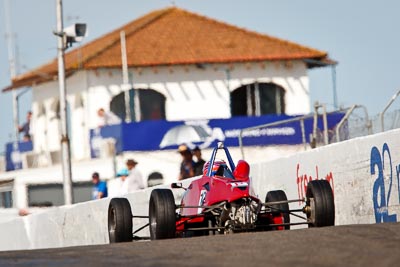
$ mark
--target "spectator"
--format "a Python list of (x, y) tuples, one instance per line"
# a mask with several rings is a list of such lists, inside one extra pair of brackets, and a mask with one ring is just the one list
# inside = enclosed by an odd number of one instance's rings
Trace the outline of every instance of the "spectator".
[(101, 127), (109, 125), (121, 124), (121, 119), (111, 111), (106, 111), (102, 108), (100, 108), (97, 112), (97, 114), (99, 118), (99, 122), (98, 126)]
[(26, 122), (21, 126), (18, 126), (18, 129), (19, 133), (23, 133), (24, 134), (23, 141), (30, 141), (31, 139), (31, 122), (32, 112), (28, 110), (26, 118)]
[(196, 161), (194, 167), (194, 174), (195, 176), (202, 175), (203, 173), (203, 167), (205, 163), (205, 161), (206, 160), (202, 159), (202, 156), (200, 148), (197, 145), (193, 150), (193, 154), (196, 158)]
[(27, 142), (31, 141), (31, 135), (27, 134), (24, 134), (22, 142), (23, 140), (23, 142)]
[(124, 168), (117, 172), (117, 178), (120, 178), (119, 184), (118, 193), (119, 196), (127, 194), (130, 190), (129, 185), (130, 187), (128, 179), (129, 173), (128, 169)]
[(129, 176), (127, 177), (129, 185), (129, 192), (137, 190), (144, 189), (145, 187), (143, 180), (143, 177), (141, 173), (136, 167), (136, 165), (139, 163), (133, 159), (128, 159), (126, 163), (127, 168), (129, 172)]
[(99, 199), (104, 198), (108, 196), (107, 185), (105, 181), (100, 181), (99, 173), (98, 172), (94, 172), (92, 175), (92, 181), (94, 185), (92, 191), (92, 199)]
[(180, 147), (179, 145), (178, 151), (181, 155), (182, 157), (182, 161), (180, 165), (180, 172), (177, 180), (181, 180), (189, 178), (194, 176), (194, 167), (195, 163), (192, 159), (192, 154), (189, 148), (185, 145), (181, 145)]

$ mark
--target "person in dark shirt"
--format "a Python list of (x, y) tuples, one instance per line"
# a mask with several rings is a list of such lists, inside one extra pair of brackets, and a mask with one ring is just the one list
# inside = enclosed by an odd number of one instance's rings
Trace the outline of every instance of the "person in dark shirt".
[(196, 159), (194, 167), (194, 175), (197, 176), (202, 175), (203, 173), (203, 167), (205, 163), (205, 161), (206, 160), (202, 159), (202, 154), (200, 149), (197, 145), (193, 150), (193, 155)]
[(180, 147), (179, 145), (178, 151), (181, 155), (182, 157), (182, 161), (180, 167), (180, 172), (177, 180), (181, 180), (189, 178), (194, 176), (194, 167), (195, 163), (192, 159), (192, 154), (189, 148), (185, 145), (181, 145)]
[(99, 199), (104, 198), (108, 196), (107, 183), (104, 181), (100, 181), (99, 174), (98, 172), (94, 172), (92, 175), (92, 180), (94, 187), (93, 185), (92, 194), (92, 199)]
[(30, 141), (31, 139), (30, 125), (31, 121), (32, 113), (30, 110), (27, 114), (26, 121), (22, 126), (18, 126), (18, 129), (19, 133), (23, 133), (23, 140), (26, 141)]

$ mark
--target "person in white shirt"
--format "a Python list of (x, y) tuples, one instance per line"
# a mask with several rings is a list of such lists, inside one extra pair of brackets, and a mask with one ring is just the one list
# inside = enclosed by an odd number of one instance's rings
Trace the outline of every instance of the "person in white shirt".
[(118, 186), (117, 195), (120, 196), (139, 190), (145, 188), (144, 184), (142, 180), (142, 177), (139, 171), (132, 169), (130, 173), (127, 168), (124, 168), (117, 172), (117, 178), (119, 178)]
[(130, 186), (129, 185), (130, 190), (137, 190), (144, 189), (145, 187), (143, 180), (143, 177), (141, 173), (136, 167), (136, 165), (139, 163), (133, 159), (129, 159), (126, 161), (126, 165), (129, 172), (129, 174), (128, 178)]
[(109, 125), (121, 124), (121, 119), (111, 111), (106, 111), (102, 108), (100, 108), (97, 112), (98, 117), (99, 119), (98, 126), (101, 127)]

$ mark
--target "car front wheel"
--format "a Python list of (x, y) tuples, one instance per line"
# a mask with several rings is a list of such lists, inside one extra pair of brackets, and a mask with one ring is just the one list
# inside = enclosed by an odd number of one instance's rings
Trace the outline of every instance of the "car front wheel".
[(161, 239), (174, 238), (176, 233), (176, 217), (175, 200), (171, 190), (167, 189), (154, 189), (151, 194), (150, 198), (149, 209), (150, 236), (152, 240)]
[(108, 225), (109, 239), (110, 243), (129, 242), (133, 240), (132, 227), (132, 216), (131, 207), (128, 200), (125, 198), (113, 198), (110, 202), (108, 210)]
[(309, 227), (316, 227), (333, 226), (335, 219), (335, 212), (333, 192), (329, 183), (325, 180), (315, 180), (308, 183), (307, 187), (306, 196), (306, 207), (308, 210), (307, 214), (307, 218), (309, 222)]

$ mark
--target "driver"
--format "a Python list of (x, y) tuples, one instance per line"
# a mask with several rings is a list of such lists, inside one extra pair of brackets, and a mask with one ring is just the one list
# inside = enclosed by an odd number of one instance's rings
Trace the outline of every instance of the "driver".
[[(221, 160), (215, 160), (213, 165), (212, 168), (211, 176), (223, 176), (224, 174), (224, 168), (226, 165), (225, 161)], [(209, 168), (210, 162), (211, 161), (208, 161), (204, 164), (203, 169), (203, 175), (206, 176)]]

